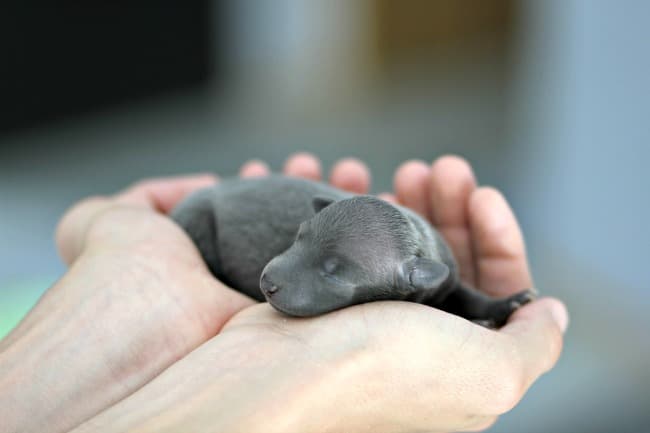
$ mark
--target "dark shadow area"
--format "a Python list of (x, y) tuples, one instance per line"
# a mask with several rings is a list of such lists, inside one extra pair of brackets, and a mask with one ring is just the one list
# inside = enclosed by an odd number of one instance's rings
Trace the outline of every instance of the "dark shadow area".
[(205, 83), (213, 76), (218, 64), (218, 50), (213, 46), (215, 26), (218, 30), (219, 3), (203, 0), (193, 2), (171, 1), (156, 2), (156, 7), (122, 1), (67, 1), (38, 6), (4, 6), (0, 14), (0, 133), (32, 126), (119, 104)]

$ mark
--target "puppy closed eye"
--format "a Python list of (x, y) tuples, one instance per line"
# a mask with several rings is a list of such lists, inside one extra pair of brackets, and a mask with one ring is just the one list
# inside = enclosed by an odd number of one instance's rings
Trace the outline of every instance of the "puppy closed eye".
[(340, 268), (340, 264), (338, 260), (335, 258), (327, 258), (323, 263), (323, 271), (327, 274), (331, 275), (336, 273), (336, 271)]

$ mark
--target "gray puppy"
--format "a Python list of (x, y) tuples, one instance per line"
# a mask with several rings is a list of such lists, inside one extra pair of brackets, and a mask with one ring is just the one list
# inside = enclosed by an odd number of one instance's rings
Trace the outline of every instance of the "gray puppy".
[(418, 215), (410, 210), (371, 196), (353, 195), (317, 182), (280, 176), (227, 180), (215, 186), (196, 192), (173, 209), (172, 217), (189, 235), (196, 245), (212, 273), (225, 284), (257, 300), (266, 300), (279, 311), (295, 316), (313, 316), (356, 304), (380, 300), (401, 300), (423, 303), (492, 327), (501, 326), (515, 309), (533, 299), (533, 291), (526, 290), (506, 298), (492, 298), (465, 286), (460, 281), (457, 266), (449, 248), (437, 231)]

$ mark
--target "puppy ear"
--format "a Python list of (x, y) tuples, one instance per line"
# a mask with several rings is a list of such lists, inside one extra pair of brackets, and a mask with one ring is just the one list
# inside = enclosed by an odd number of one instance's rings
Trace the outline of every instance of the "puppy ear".
[(448, 280), (450, 273), (448, 266), (441, 262), (421, 257), (413, 257), (402, 263), (400, 275), (402, 280), (402, 284), (416, 290), (426, 290), (437, 289)]
[(320, 211), (334, 202), (334, 199), (322, 196), (315, 196), (313, 199), (312, 203), (315, 213), (319, 213)]

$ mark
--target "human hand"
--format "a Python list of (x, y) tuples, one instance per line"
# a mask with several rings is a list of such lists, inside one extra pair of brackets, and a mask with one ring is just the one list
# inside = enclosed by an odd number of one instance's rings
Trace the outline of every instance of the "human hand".
[[(340, 432), (401, 432), (479, 430), (488, 427), (503, 413), (515, 406), (530, 385), (554, 365), (562, 348), (562, 335), (568, 320), (564, 306), (559, 301), (547, 298), (530, 303), (514, 313), (507, 325), (498, 331), (485, 329), (463, 319), (423, 305), (403, 302), (377, 302), (359, 305), (310, 319), (288, 318), (262, 303), (242, 310), (225, 325), (221, 333), (178, 362), (138, 392), (81, 426), (78, 431), (137, 431), (256, 432)], [(503, 197), (493, 189), (477, 188), (470, 167), (458, 158), (444, 157), (430, 167), (417, 162), (404, 164), (395, 175), (396, 195), (383, 195), (388, 200), (397, 200), (430, 218), (446, 237), (458, 258), (464, 280), (491, 294), (502, 296), (532, 286), (523, 241), (516, 221)]]
[[(170, 365), (216, 334), (231, 315), (255, 302), (220, 283), (209, 273), (196, 248), (182, 230), (165, 215), (185, 196), (197, 189), (212, 185), (216, 180), (213, 175), (200, 175), (187, 177), (150, 180), (139, 183), (114, 196), (89, 198), (74, 206), (63, 218), (57, 231), (57, 242), (62, 258), (71, 267), (59, 282), (50, 288), (28, 315), (0, 344), (0, 432), (66, 431), (138, 389)], [(315, 178), (321, 176), (318, 161), (304, 153), (288, 159), (285, 174)], [(341, 162), (332, 177), (333, 184), (344, 187), (349, 178), (349, 162)], [(269, 170), (260, 162), (251, 162), (241, 168), (242, 177), (264, 174)], [(369, 180), (356, 169), (352, 177), (358, 186)]]

